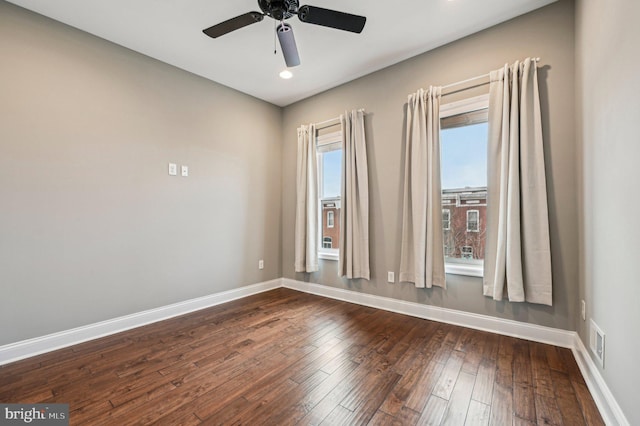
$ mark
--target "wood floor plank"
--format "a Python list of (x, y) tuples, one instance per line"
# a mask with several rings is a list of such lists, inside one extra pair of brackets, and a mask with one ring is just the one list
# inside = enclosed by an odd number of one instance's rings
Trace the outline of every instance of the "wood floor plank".
[(194, 426), (199, 425), (203, 423), (194, 413), (188, 413), (182, 416), (177, 416), (172, 414), (164, 417), (155, 422), (154, 426)]
[(598, 425), (596, 426), (604, 425), (604, 422), (586, 385), (581, 382), (572, 382), (576, 397), (582, 408), (582, 412), (586, 421), (587, 425)]
[(546, 397), (553, 398), (554, 396), (553, 384), (551, 380), (550, 370), (546, 355), (545, 345), (533, 342), (529, 342), (530, 359), (533, 383), (535, 393)]
[(456, 426), (464, 424), (471, 400), (471, 395), (473, 390), (473, 386), (476, 378), (475, 375), (462, 371), (461, 371), (459, 375), (449, 401), (441, 425)]
[(349, 410), (338, 404), (333, 409), (320, 424), (322, 426), (326, 426), (347, 425), (351, 424), (351, 420), (353, 416), (353, 412)]
[(554, 385), (556, 401), (560, 410), (562, 420), (565, 425), (572, 425), (585, 424), (585, 420), (583, 416), (581, 408), (574, 391), (568, 373), (557, 371), (551, 371), (552, 380)]
[(576, 361), (570, 349), (566, 348), (558, 348), (559, 354), (560, 352), (560, 357), (563, 363), (571, 381), (582, 384), (586, 386), (586, 383), (580, 371)]
[[(447, 333), (448, 328), (442, 327), (435, 323), (428, 321), (427, 326), (432, 333), (411, 343), (420, 345), (415, 349), (411, 346), (398, 361), (394, 368), (402, 377), (393, 391), (394, 397), (401, 401), (408, 401), (408, 406), (420, 411), (426, 402), (440, 374), (443, 365), (431, 360), (436, 352), (441, 348)], [(384, 404), (384, 410), (389, 413), (392, 408)]]
[(487, 405), (491, 405), (496, 373), (496, 366), (495, 362), (489, 362), (484, 358), (479, 366), (473, 391), (472, 399)]
[(499, 343), (500, 336), (496, 334), (490, 333), (483, 333), (484, 344), (483, 351), (483, 362), (488, 363), (496, 363), (498, 357)]
[(488, 426), (490, 417), (491, 406), (474, 400), (471, 400), (464, 423), (464, 426)]
[(446, 363), (443, 371), (433, 391), (434, 395), (446, 400), (449, 400), (464, 361), (465, 354), (458, 351), (453, 351)]
[[(327, 414), (318, 409), (312, 414), (315, 407), (328, 395), (333, 391), (333, 389), (352, 373), (355, 368), (360, 366), (349, 359), (345, 359), (342, 365), (337, 368), (329, 377), (313, 389), (295, 399), (288, 400), (289, 406), (278, 413), (271, 415), (271, 420), (276, 424), (283, 426), (296, 424), (302, 419), (306, 418), (306, 421), (302, 421), (301, 424), (311, 423), (311, 419), (322, 420)], [(336, 396), (335, 401), (340, 397)]]
[(433, 426), (440, 425), (446, 409), (448, 401), (434, 395), (431, 395), (426, 404), (421, 416), (418, 421), (416, 425), (425, 426)]
[[(392, 370), (381, 373), (379, 378), (375, 383), (375, 388), (370, 388), (366, 398), (360, 397), (360, 402), (354, 407), (353, 414), (349, 419), (348, 424), (367, 424), (377, 411), (384, 400), (398, 381), (400, 376)], [(371, 393), (371, 389), (375, 389), (375, 391)], [(351, 401), (350, 397), (348, 400)]]
[[(243, 397), (238, 397), (221, 409), (216, 412), (215, 415), (208, 419), (201, 419), (196, 414), (196, 418), (200, 419), (204, 424), (230, 424), (231, 420), (246, 412), (253, 405)], [(183, 407), (185, 409), (176, 410), (173, 415), (186, 415), (183, 413), (191, 411), (191, 405)], [(167, 416), (160, 419), (163, 420), (172, 416)]]
[(434, 361), (430, 361), (417, 379), (413, 384), (405, 400), (405, 407), (418, 412), (422, 412), (430, 397), (441, 375), (444, 368), (443, 364)]
[(529, 387), (533, 385), (529, 347), (528, 342), (521, 340), (517, 340), (513, 346), (513, 380), (514, 384), (523, 385)]
[(604, 424), (570, 350), (402, 315), (281, 288), (45, 354), (0, 367), (0, 398), (1, 402), (69, 403), (71, 424), (98, 426), (152, 424), (168, 425), (229, 424), (273, 425), (368, 424), (413, 425), (417, 424), (516, 425), (600, 425)]
[(442, 343), (439, 348), (433, 356), (435, 361), (443, 363), (447, 362), (452, 352), (455, 351), (455, 346), (463, 330), (462, 328), (450, 326), (442, 327), (448, 330)]
[(549, 345), (545, 345), (545, 351), (548, 365), (550, 369), (563, 372), (566, 372), (565, 364), (563, 363), (559, 352), (559, 348)]
[(514, 416), (513, 421), (513, 426), (536, 426), (536, 423), (529, 420), (520, 418), (521, 417)]
[(535, 401), (533, 387), (523, 383), (514, 383), (513, 390), (513, 403), (514, 415), (521, 419), (536, 422)]
[(406, 407), (403, 407), (399, 412), (394, 415), (394, 417), (399, 420), (401, 426), (412, 426), (417, 424), (421, 416), (421, 413), (417, 412)]
[(541, 426), (545, 425), (556, 426), (563, 426), (562, 416), (557, 404), (555, 397), (550, 397), (538, 394), (535, 395), (537, 424)]
[[(227, 423), (232, 424), (283, 424), (274, 418), (286, 410), (293, 404), (298, 401), (327, 379), (328, 374), (321, 371), (318, 371), (300, 384), (291, 381), (295, 386), (284, 389), (274, 389), (269, 393), (263, 396), (260, 401), (254, 404), (252, 408), (238, 415)], [(214, 414), (213, 418), (217, 421), (218, 416)]]
[(379, 409), (369, 422), (368, 425), (373, 426), (404, 426), (402, 422), (393, 416), (381, 411)]
[(508, 388), (512, 388), (513, 382), (513, 346), (517, 339), (505, 336), (500, 336), (497, 359), (496, 383)]
[[(344, 407), (351, 411), (355, 411), (361, 406), (371, 399), (371, 389), (377, 389), (378, 396), (390, 385), (389, 391), (393, 388), (399, 379), (399, 375), (392, 371), (387, 371), (382, 373), (376, 372), (368, 375), (361, 381), (357, 385), (353, 387), (349, 393), (340, 403)], [(388, 396), (385, 394), (381, 401), (382, 401)]]
[(491, 411), (489, 424), (493, 426), (503, 426), (512, 424), (513, 420), (513, 404), (511, 388), (505, 386), (497, 383), (495, 383), (491, 407)]
[(465, 353), (465, 359), (462, 368), (463, 371), (473, 374), (477, 374), (478, 369), (483, 357), (484, 346), (486, 341), (485, 333), (473, 330), (462, 340), (459, 340), (455, 349)]
[[(351, 391), (351, 390), (369, 374), (369, 370), (359, 365), (345, 376), (339, 378), (339, 382), (323, 396), (304, 417), (301, 421), (302, 424), (320, 424), (340, 403)], [(356, 363), (349, 360), (351, 362)]]

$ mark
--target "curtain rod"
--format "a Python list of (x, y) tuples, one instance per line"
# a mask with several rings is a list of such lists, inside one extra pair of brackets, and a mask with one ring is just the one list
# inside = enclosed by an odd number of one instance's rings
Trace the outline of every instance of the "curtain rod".
[[(489, 77), (490, 73), (485, 74), (481, 75), (464, 80), (448, 84), (441, 87), (443, 90), (452, 87), (463, 84), (468, 83), (472, 81)], [(453, 94), (465, 90), (483, 85), (489, 82), (484, 82), (476, 85), (471, 86), (465, 89), (460, 89), (456, 91), (450, 92), (452, 93), (443, 94), (443, 96)], [(540, 61), (541, 57), (536, 57), (531, 59), (536, 63)]]
[(331, 119), (320, 122), (315, 124), (316, 128), (317, 129), (321, 129), (339, 124), (340, 122), (340, 117), (336, 117)]
[[(316, 129), (321, 129), (329, 127), (336, 125), (340, 123), (340, 116), (334, 118), (317, 123), (315, 123)], [(357, 111), (359, 112), (363, 112), (366, 110), (362, 109), (358, 109)]]

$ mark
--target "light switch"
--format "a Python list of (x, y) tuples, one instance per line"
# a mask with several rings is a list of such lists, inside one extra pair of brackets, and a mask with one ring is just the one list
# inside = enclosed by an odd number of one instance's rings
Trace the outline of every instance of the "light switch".
[(188, 166), (184, 165), (182, 165), (181, 168), (181, 175), (184, 177), (188, 177), (189, 173), (189, 169)]
[(174, 163), (169, 163), (168, 168), (168, 172), (170, 176), (176, 176), (177, 174), (177, 165)]

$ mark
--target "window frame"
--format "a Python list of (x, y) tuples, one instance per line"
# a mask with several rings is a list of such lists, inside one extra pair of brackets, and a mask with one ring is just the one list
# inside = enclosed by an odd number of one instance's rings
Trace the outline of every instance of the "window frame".
[(334, 228), (335, 219), (335, 215), (334, 211), (327, 211), (327, 228)]
[[(342, 150), (342, 130), (337, 131), (324, 134), (320, 136), (316, 136), (317, 162), (318, 178), (318, 238), (318, 259), (337, 261), (339, 258), (339, 248), (324, 248), (322, 230), (323, 232), (323, 200), (336, 200), (341, 204), (341, 197), (324, 197), (323, 190), (323, 171), (322, 154), (336, 150)], [(335, 215), (334, 217), (334, 227), (335, 225)]]
[[(447, 208), (443, 208), (442, 210), (443, 230), (448, 231), (446, 230), (451, 230), (451, 210)], [(445, 222), (444, 215), (445, 217), (445, 212), (447, 213), (446, 228), (444, 225), (444, 220)]]
[[(470, 257), (472, 260), (473, 256), (473, 247), (471, 246), (462, 246), (461, 249), (461, 256), (466, 256), (464, 255), (470, 256), (468, 255), (472, 256)], [(466, 259), (468, 257), (462, 257)], [(465, 250), (466, 248), (467, 250)], [(466, 253), (464, 252), (466, 251)]]
[[(480, 231), (480, 211), (475, 209), (470, 209), (466, 211), (466, 231), (469, 232), (476, 232), (476, 233)], [(469, 218), (471, 215), (471, 213), (475, 213), (476, 217), (475, 224), (475, 229), (471, 229), (469, 226), (471, 222), (470, 222)]]
[[(458, 115), (474, 112), (489, 108), (489, 93), (448, 103), (441, 104), (440, 109), (440, 116), (441, 124), (443, 119)], [(478, 263), (453, 262), (445, 260), (445, 271), (447, 274), (467, 276), (478, 277), (482, 278), (484, 275), (484, 262)], [(478, 230), (480, 218), (478, 212)]]
[[(322, 244), (323, 248), (328, 249), (332, 248), (333, 247), (332, 242), (333, 244), (333, 239), (330, 237), (322, 237)], [(327, 242), (331, 247), (324, 247)]]

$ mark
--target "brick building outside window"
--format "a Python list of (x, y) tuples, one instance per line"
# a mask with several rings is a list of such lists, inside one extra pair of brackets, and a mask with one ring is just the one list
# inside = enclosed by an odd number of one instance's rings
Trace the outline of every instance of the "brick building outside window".
[(445, 250), (445, 260), (463, 259), (468, 260), (484, 260), (484, 241), (486, 233), (486, 217), (487, 195), (486, 187), (468, 188), (446, 189), (442, 191), (443, 227), (443, 235)]

